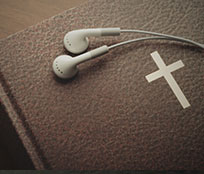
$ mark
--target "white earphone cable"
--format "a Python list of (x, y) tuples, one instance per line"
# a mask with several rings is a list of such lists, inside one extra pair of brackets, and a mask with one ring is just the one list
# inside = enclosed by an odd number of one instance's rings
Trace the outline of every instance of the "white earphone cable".
[(137, 42), (147, 40), (161, 39), (168, 40), (174, 40), (166, 37), (142, 37), (144, 38), (140, 38), (129, 40), (115, 44), (108, 47), (110, 49), (120, 46), (135, 42)]
[[(168, 37), (168, 40), (173, 40), (183, 42), (189, 43), (197, 46), (203, 49), (204, 49), (204, 44), (201, 44), (197, 42), (191, 40), (176, 36), (164, 34), (154, 32), (139, 30), (134, 30), (124, 29), (126, 30), (121, 29), (121, 31), (120, 29), (121, 33), (140, 33), (153, 35), (157, 36), (161, 36), (160, 38), (158, 37), (150, 38), (149, 36), (149, 39), (165, 39), (165, 38), (167, 39)], [(141, 40), (146, 40), (148, 39), (144, 39), (144, 38)], [(131, 40), (134, 42), (137, 42), (135, 41)], [(130, 43), (132, 42), (127, 42)]]

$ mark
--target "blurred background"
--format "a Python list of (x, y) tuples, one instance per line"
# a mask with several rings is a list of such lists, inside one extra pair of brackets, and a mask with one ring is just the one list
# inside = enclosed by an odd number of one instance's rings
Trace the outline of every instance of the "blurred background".
[(88, 0), (0, 0), (0, 39), (19, 31), (24, 29), (41, 21), (57, 14), (63, 11), (77, 6), (87, 1)]

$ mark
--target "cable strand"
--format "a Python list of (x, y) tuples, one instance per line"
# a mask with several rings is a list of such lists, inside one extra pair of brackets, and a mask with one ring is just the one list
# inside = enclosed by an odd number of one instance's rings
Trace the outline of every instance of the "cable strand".
[(182, 41), (176, 39), (164, 37), (142, 37), (144, 38), (139, 38), (126, 41), (115, 44), (108, 47), (110, 49), (124, 45), (129, 44), (134, 42), (138, 42), (148, 40), (154, 40), (158, 39), (165, 40), (174, 40), (182, 42)]
[[(137, 33), (148, 34), (156, 36), (161, 36), (163, 38), (168, 38), (168, 40), (173, 40), (183, 42), (192, 44), (197, 46), (203, 49), (204, 49), (204, 44), (201, 44), (197, 42), (193, 41), (189, 39), (186, 39), (181, 37), (165, 34), (164, 34), (153, 32), (141, 30), (135, 30), (125, 29), (123, 30), (122, 28), (121, 33)], [(159, 39), (158, 37), (157, 39)]]

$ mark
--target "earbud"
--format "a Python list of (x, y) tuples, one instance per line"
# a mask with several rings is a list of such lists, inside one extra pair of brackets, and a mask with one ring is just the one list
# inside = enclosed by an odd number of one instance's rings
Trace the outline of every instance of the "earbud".
[(88, 37), (91, 36), (113, 36), (120, 35), (120, 28), (96, 28), (91, 29), (86, 29), (74, 30), (67, 33), (64, 38), (64, 45), (67, 50), (72, 53), (77, 54), (84, 52), (88, 47), (89, 46), (89, 42)]
[(108, 52), (109, 50), (108, 46), (104, 45), (104, 46), (98, 48), (80, 55), (75, 57), (72, 57), (67, 55), (63, 55), (59, 56), (54, 60), (53, 65), (53, 70), (55, 74), (59, 77), (64, 79), (68, 79), (74, 77), (77, 73), (78, 72), (77, 65), (81, 63), (96, 57), (104, 54)]
[(77, 66), (79, 64), (88, 60), (104, 54), (108, 52), (110, 48), (111, 49), (120, 46), (136, 42), (154, 39), (161, 39), (172, 40), (187, 43), (198, 46), (199, 47), (203, 49), (204, 49), (204, 44), (199, 43), (191, 40), (176, 36), (147, 31), (139, 30), (120, 30), (120, 28), (98, 28), (96, 29), (86, 29), (74, 30), (66, 34), (64, 38), (64, 45), (67, 50), (73, 53), (78, 54), (85, 51), (88, 47), (89, 41), (87, 37), (92, 36), (109, 36), (120, 35), (120, 33), (137, 33), (148, 34), (158, 36), (156, 37), (147, 37), (139, 38), (122, 42), (109, 46), (109, 47), (105, 45), (103, 46), (83, 54), (73, 58), (70, 56), (65, 55), (59, 56), (54, 60), (53, 65), (53, 70), (56, 75), (61, 78), (66, 79), (71, 78), (76, 75), (78, 71)]

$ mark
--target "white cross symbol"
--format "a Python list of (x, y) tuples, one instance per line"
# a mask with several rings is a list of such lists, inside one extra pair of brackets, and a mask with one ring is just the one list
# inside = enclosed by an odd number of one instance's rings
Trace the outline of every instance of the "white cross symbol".
[(189, 102), (188, 101), (181, 90), (171, 73), (172, 72), (180, 68), (184, 67), (184, 65), (182, 61), (180, 60), (170, 65), (166, 66), (164, 62), (157, 51), (154, 52), (150, 54), (157, 65), (159, 69), (159, 70), (150, 74), (146, 76), (145, 76), (148, 82), (151, 82), (157, 79), (162, 77), (163, 76), (166, 80), (172, 90), (176, 96), (180, 103), (184, 109), (190, 106)]

